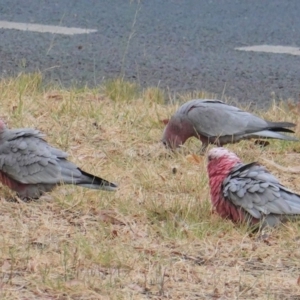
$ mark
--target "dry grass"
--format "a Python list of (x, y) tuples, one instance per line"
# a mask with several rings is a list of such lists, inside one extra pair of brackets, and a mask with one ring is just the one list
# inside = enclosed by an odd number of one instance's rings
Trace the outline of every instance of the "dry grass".
[[(58, 89), (42, 90), (40, 75), (34, 74), (0, 82), (1, 115), (10, 127), (35, 127), (46, 133), (49, 142), (69, 152), (71, 159), (84, 169), (118, 183), (120, 187), (116, 193), (102, 192), (67, 186), (59, 188), (39, 201), (27, 203), (7, 202), (12, 194), (1, 185), (0, 241), (0, 299), (300, 299), (299, 277), (300, 273), (300, 236), (299, 223), (289, 223), (260, 237), (248, 233), (246, 228), (234, 226), (230, 221), (224, 221), (211, 212), (205, 160), (193, 155), (199, 148), (200, 142), (192, 139), (182, 151), (174, 154), (167, 152), (159, 142), (163, 127), (162, 120), (170, 116), (179, 105), (163, 105), (165, 95), (156, 88), (141, 91), (133, 84), (115, 80), (96, 90), (64, 90)], [(269, 147), (261, 149), (254, 145), (253, 140), (229, 146), (247, 162), (263, 158), (271, 159), (284, 166), (300, 166), (300, 143), (271, 141)], [(272, 120), (286, 120), (298, 122), (299, 108), (292, 104), (282, 105), (272, 107), (261, 115)], [(300, 193), (298, 175), (286, 173), (270, 167), (283, 183)], [(189, 95), (181, 95), (183, 100)], [(296, 133), (300, 136), (299, 126)]]

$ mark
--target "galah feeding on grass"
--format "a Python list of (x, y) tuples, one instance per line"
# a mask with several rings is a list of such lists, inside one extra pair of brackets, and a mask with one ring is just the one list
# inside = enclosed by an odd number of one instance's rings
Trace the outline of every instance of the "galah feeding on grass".
[(206, 149), (207, 145), (212, 143), (221, 146), (228, 143), (234, 143), (243, 139), (258, 138), (269, 138), (286, 140), (291, 141), (298, 141), (297, 138), (285, 135), (279, 132), (286, 132), (293, 133), (295, 132), (285, 127), (294, 127), (295, 124), (288, 122), (272, 122), (264, 120), (252, 114), (218, 100), (206, 100), (195, 99), (187, 102), (181, 106), (171, 118), (164, 129), (162, 140), (166, 147), (174, 149), (185, 143), (188, 138), (195, 137), (201, 140), (202, 144), (202, 152)]
[(17, 192), (17, 195), (22, 199), (37, 199), (45, 192), (51, 191), (55, 186), (63, 184), (71, 184), (93, 189), (113, 191), (118, 187), (115, 184), (83, 171), (73, 163), (67, 160), (67, 153), (51, 146), (43, 139), (43, 135), (40, 131), (28, 128), (16, 129), (8, 129), (3, 121), (0, 119), (0, 181), (11, 189)]
[(270, 226), (274, 226), (295, 216), (300, 213), (300, 196), (280, 184), (278, 180), (261, 165), (256, 162), (247, 164), (243, 164), (237, 155), (227, 149), (219, 147), (211, 149), (208, 153), (208, 164), (207, 168), (208, 172), (211, 198), (212, 204), (217, 213), (222, 217), (230, 219), (235, 223), (244, 222), (250, 225), (260, 225), (261, 227)]

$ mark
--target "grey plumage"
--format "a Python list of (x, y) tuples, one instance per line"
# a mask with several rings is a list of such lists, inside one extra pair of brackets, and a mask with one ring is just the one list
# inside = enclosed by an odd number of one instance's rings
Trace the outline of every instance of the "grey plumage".
[(264, 120), (248, 112), (242, 110), (234, 106), (228, 105), (219, 100), (195, 99), (187, 102), (180, 107), (172, 117), (166, 126), (163, 134), (162, 141), (167, 147), (175, 148), (183, 144), (191, 136), (201, 139), (204, 149), (209, 143), (214, 143), (220, 146), (229, 143), (234, 143), (243, 139), (258, 138), (269, 138), (286, 140), (291, 141), (299, 141), (294, 137), (282, 134), (281, 132), (294, 132), (288, 128), (296, 126), (289, 122), (272, 122)]
[(276, 225), (290, 216), (300, 214), (300, 195), (296, 194), (279, 183), (279, 181), (262, 166), (256, 163), (244, 164), (240, 163), (233, 168), (228, 176), (223, 182), (223, 192), (224, 198), (231, 202), (236, 207), (241, 208), (251, 215), (255, 219), (263, 220), (263, 226), (268, 225), (272, 226)]
[(37, 130), (28, 128), (18, 129), (7, 129), (3, 121), (0, 121), (0, 180), (6, 185), (17, 192), (21, 198), (39, 198), (44, 192), (52, 190), (56, 185), (65, 184), (72, 184), (94, 189), (101, 189), (111, 191), (115, 190), (118, 186), (101, 178), (85, 172), (79, 168), (73, 163), (67, 160), (67, 153), (51, 146), (43, 138), (44, 136)]

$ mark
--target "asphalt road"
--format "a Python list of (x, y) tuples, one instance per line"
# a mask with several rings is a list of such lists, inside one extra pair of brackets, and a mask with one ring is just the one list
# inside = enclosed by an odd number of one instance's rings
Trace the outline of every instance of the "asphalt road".
[(97, 85), (106, 79), (124, 75), (126, 79), (134, 80), (145, 86), (158, 86), (173, 92), (195, 90), (204, 90), (237, 99), (242, 102), (251, 102), (261, 105), (268, 104), (274, 98), (290, 98), (298, 100), (300, 91), (300, 56), (282, 54), (236, 51), (236, 47), (266, 44), (275, 45), (300, 46), (300, 0), (161, 0), (141, 1), (117, 0), (52, 0), (0, 0), (0, 21), (9, 21), (97, 29), (96, 33), (73, 35), (73, 36), (4, 29), (0, 29), (0, 76), (14, 75), (21, 71), (29, 72), (39, 70), (45, 75), (46, 80), (57, 81), (67, 86), (75, 83), (81, 85)]

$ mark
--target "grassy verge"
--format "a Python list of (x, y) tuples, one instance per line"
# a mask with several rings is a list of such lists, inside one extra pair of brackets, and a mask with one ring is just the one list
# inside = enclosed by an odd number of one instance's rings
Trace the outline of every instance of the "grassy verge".
[[(297, 282), (300, 272), (300, 238), (299, 222), (289, 223), (261, 237), (247, 233), (246, 228), (234, 226), (231, 222), (222, 220), (211, 211), (205, 159), (194, 156), (199, 150), (200, 142), (196, 140), (189, 141), (181, 152), (170, 153), (159, 143), (164, 125), (162, 120), (168, 118), (177, 108), (179, 104), (164, 105), (166, 94), (155, 87), (142, 90), (134, 84), (118, 80), (111, 81), (96, 89), (42, 89), (40, 74), (33, 74), (0, 81), (1, 116), (10, 127), (34, 127), (45, 133), (48, 142), (67, 151), (71, 159), (83, 169), (120, 184), (117, 193), (102, 192), (67, 186), (58, 188), (38, 202), (24, 203), (7, 202), (12, 193), (1, 185), (0, 240), (0, 299), (300, 299), (300, 288)], [(300, 143), (270, 141), (270, 146), (262, 149), (253, 144), (252, 140), (227, 147), (233, 150), (247, 162), (267, 158), (285, 166), (300, 165)], [(282, 104), (274, 105), (266, 112), (256, 112), (262, 116), (271, 120), (298, 121), (299, 111), (295, 104)], [(300, 176), (269, 167), (287, 186), (299, 192)], [(197, 95), (206, 96), (205, 92), (179, 96), (181, 103)], [(298, 125), (296, 134), (300, 137), (300, 129)]]

